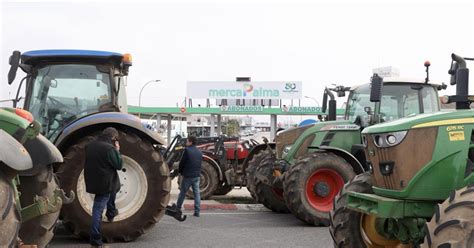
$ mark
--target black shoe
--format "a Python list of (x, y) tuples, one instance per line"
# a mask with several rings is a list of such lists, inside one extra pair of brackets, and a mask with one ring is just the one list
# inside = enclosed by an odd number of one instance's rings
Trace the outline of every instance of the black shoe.
[(193, 215), (193, 216), (198, 217), (200, 217), (200, 214), (195, 212)]
[(113, 211), (113, 213), (107, 211), (106, 214), (106, 215), (108, 222), (113, 222), (113, 221), (116, 215), (117, 217), (118, 213), (118, 210), (114, 210), (116, 211)]

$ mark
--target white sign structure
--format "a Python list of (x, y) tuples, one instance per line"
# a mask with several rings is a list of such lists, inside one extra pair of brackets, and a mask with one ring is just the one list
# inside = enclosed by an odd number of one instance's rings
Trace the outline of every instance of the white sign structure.
[(187, 97), (198, 99), (298, 99), (302, 98), (302, 82), (298, 81), (258, 82), (260, 81), (244, 82), (214, 81), (189, 81), (187, 84)]

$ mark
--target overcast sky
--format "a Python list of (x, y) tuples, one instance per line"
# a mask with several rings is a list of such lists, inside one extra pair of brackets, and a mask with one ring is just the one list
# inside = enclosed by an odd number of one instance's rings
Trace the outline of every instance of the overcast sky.
[[(449, 82), (448, 73), (451, 52), (474, 57), (474, 44), (473, 5), (467, 2), (461, 3), (444, 2), (398, 3), (366, 3), (282, 2), (274, 3), (268, 2), (218, 3), (193, 1), (165, 2), (114, 2), (91, 3), (67, 2), (1, 2), (1, 44), (0, 99), (5, 99), (15, 94), (20, 77), (13, 86), (7, 86), (8, 57), (13, 50), (25, 51), (39, 49), (83, 49), (106, 50), (133, 54), (133, 62), (127, 87), (129, 104), (137, 105), (139, 92), (144, 83), (153, 79), (161, 79), (161, 84), (148, 85), (142, 96), (142, 106), (174, 106), (185, 98), (187, 81), (232, 81), (238, 76), (249, 76), (254, 81), (272, 81), (295, 80), (303, 82), (303, 94), (321, 100), (323, 87), (332, 83), (351, 85), (369, 82), (372, 68), (380, 66), (394, 66), (400, 69), (401, 76), (425, 78), (423, 61), (431, 60), (431, 80)], [(311, 99), (304, 99), (302, 104), (311, 105)]]

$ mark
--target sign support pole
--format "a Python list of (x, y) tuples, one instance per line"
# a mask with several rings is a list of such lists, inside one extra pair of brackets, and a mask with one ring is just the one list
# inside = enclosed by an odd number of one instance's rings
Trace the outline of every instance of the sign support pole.
[(215, 127), (214, 116), (212, 113), (210, 116), (210, 136), (212, 136), (210, 137), (215, 136)]
[(270, 143), (271, 141), (272, 143), (276, 136), (277, 124), (277, 115), (273, 114), (271, 114), (270, 117)]

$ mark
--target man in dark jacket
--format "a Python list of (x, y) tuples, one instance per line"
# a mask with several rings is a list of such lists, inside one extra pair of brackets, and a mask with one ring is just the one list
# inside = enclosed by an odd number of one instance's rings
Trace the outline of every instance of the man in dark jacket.
[(182, 158), (179, 165), (179, 173), (183, 176), (182, 181), (180, 187), (180, 193), (177, 202), (177, 208), (179, 211), (182, 207), (186, 193), (191, 186), (194, 194), (194, 216), (199, 217), (200, 215), (200, 192), (199, 188), (200, 180), (200, 175), (202, 158), (202, 154), (200, 150), (196, 148), (196, 137), (190, 135), (187, 140), (186, 147)]
[(92, 212), (92, 223), (90, 231), (90, 244), (96, 247), (100, 247), (103, 245), (101, 233), (101, 225), (102, 213), (107, 207), (106, 216), (111, 223), (114, 217), (118, 214), (115, 204), (116, 193), (120, 190), (120, 182), (117, 171), (122, 169), (122, 160), (119, 151), (120, 147), (118, 142), (119, 134), (115, 128), (107, 127), (98, 138), (87, 145), (86, 150), (86, 155), (84, 169), (84, 174), (87, 193), (95, 194)]

